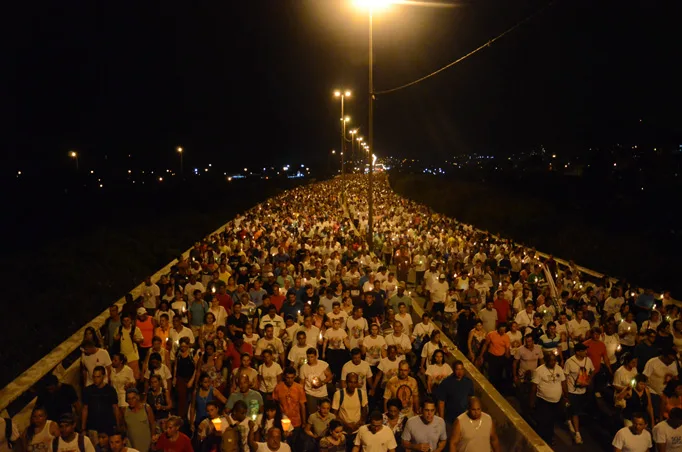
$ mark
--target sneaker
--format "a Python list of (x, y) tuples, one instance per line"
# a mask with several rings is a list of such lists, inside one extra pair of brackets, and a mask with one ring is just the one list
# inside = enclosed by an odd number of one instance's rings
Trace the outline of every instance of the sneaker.
[(575, 430), (574, 428), (571, 420), (567, 420), (566, 423), (567, 426), (570, 431), (570, 432), (575, 434)]
[(583, 444), (583, 441), (580, 433), (578, 432), (576, 432), (574, 437), (576, 445), (577, 444)]

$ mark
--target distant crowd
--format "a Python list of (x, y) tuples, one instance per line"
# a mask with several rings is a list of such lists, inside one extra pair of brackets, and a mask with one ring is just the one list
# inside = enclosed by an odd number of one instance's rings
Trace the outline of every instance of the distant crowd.
[[(536, 252), (474, 229), (394, 194), (383, 177), (376, 180), (374, 235), (367, 243), (366, 178), (352, 176), (345, 187), (348, 205), (340, 204), (340, 179), (290, 190), (255, 207), (231, 221), (221, 233), (203, 240), (156, 282), (147, 277), (140, 298), (129, 296), (122, 308), (113, 305), (103, 329), (88, 328), (82, 343), (82, 394), (51, 375), (43, 380), (28, 430), (19, 433), (6, 421), (5, 437), (28, 452), (221, 451), (428, 451), (500, 451), (494, 420), (484, 411), (461, 361), (454, 360), (441, 335), (443, 331), (502, 394), (515, 396), (539, 435), (551, 446), (556, 425), (565, 424), (577, 445), (582, 443), (581, 422), (604, 399), (620, 421), (612, 441), (614, 450), (643, 451), (657, 445), (682, 445), (682, 385), (678, 380), (678, 348), (682, 346), (682, 317), (667, 293), (662, 296), (621, 283), (586, 278), (574, 264), (561, 268), (552, 257), (541, 259)], [(425, 298), (424, 315), (416, 318), (413, 308), (417, 298)]]

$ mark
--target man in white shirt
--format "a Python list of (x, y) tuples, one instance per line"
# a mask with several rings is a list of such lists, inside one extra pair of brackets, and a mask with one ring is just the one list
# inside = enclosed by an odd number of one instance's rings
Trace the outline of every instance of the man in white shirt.
[(436, 316), (440, 316), (444, 311), (444, 305), (446, 297), (448, 293), (449, 287), (445, 274), (440, 274), (438, 280), (433, 282), (430, 289), (430, 299), (432, 303), (432, 309)]
[(570, 337), (575, 343), (584, 342), (587, 338), (587, 334), (590, 329), (590, 323), (583, 319), (584, 314), (582, 310), (577, 310), (575, 318), (569, 321), (567, 327)]
[(355, 438), (354, 445), (352, 452), (395, 452), (397, 445), (394, 434), (390, 428), (383, 425), (383, 414), (379, 411), (373, 411), (370, 416), (370, 423), (360, 427)]
[(670, 410), (668, 419), (657, 424), (653, 429), (653, 438), (659, 451), (672, 452), (677, 452), (682, 451), (682, 408), (675, 407)]
[(651, 392), (658, 395), (662, 395), (666, 384), (671, 379), (678, 376), (678, 369), (675, 351), (673, 349), (663, 350), (659, 357), (651, 358), (646, 364), (642, 373), (648, 377), (647, 384)]
[(153, 310), (157, 309), (158, 305), (160, 301), (160, 289), (157, 284), (152, 283), (151, 278), (149, 276), (145, 278), (144, 284), (141, 291), (141, 295), (143, 298), (143, 307)]
[(93, 341), (89, 340), (84, 341), (82, 346), (83, 350), (82, 358), (81, 359), (82, 371), (86, 387), (93, 384), (92, 373), (96, 367), (103, 366), (106, 370), (106, 374), (104, 377), (104, 382), (108, 384), (111, 371), (112, 362), (109, 354), (106, 350), (96, 347)]
[(249, 421), (249, 446), (252, 452), (291, 452), (291, 447), (286, 442), (282, 441), (282, 432), (279, 427), (273, 427), (267, 430), (266, 438), (266, 442), (259, 442), (255, 441), (254, 434), (257, 429), (255, 428), (256, 424), (252, 421)]
[(341, 381), (341, 388), (346, 387), (347, 376), (354, 372), (358, 378), (358, 388), (362, 389), (366, 394), (369, 393), (370, 397), (374, 395), (375, 387), (372, 385), (368, 393), (367, 383), (369, 381), (371, 386), (374, 382), (372, 378), (373, 374), (370, 365), (366, 361), (362, 360), (362, 350), (359, 348), (353, 348), (350, 353), (351, 355), (351, 360), (345, 363), (342, 368)]
[(632, 418), (633, 425), (629, 427), (624, 427), (617, 432), (613, 440), (612, 444), (614, 452), (648, 452), (653, 446), (651, 435), (646, 429), (647, 425), (645, 417), (642, 413), (635, 413)]
[(595, 370), (592, 361), (587, 356), (587, 346), (582, 343), (575, 344), (575, 355), (569, 358), (565, 363), (564, 370), (567, 380), (568, 392), (570, 404), (569, 410), (574, 433), (574, 439), (576, 444), (583, 444), (580, 432), (579, 417), (588, 413), (585, 412), (588, 401), (587, 390)]
[(191, 274), (189, 278), (189, 282), (185, 285), (184, 290), (184, 294), (186, 298), (186, 301), (190, 301), (193, 299), (193, 295), (195, 290), (199, 290), (202, 294), (206, 291), (204, 286), (201, 282), (197, 282), (197, 278), (195, 274)]
[(346, 433), (351, 434), (356, 431), (364, 424), (364, 420), (367, 416), (368, 406), (367, 394), (363, 389), (359, 388), (360, 385), (357, 373), (350, 372), (343, 381), (343, 388), (337, 390), (333, 397), (331, 411), (342, 424)]
[(544, 359), (545, 363), (537, 368), (533, 377), (530, 394), (530, 408), (536, 410), (534, 416), (537, 422), (537, 426), (536, 430), (545, 442), (551, 446), (553, 442), (555, 418), (563, 411), (560, 405), (563, 400), (564, 404), (568, 402), (568, 392), (565, 375), (563, 371), (557, 364), (557, 360), (555, 354), (547, 354)]
[(68, 413), (60, 415), (59, 422), (60, 436), (51, 440), (47, 452), (63, 452), (80, 451), (82, 446), (83, 452), (95, 452), (95, 449), (90, 439), (87, 435), (80, 435), (75, 431), (76, 423), (72, 414)]

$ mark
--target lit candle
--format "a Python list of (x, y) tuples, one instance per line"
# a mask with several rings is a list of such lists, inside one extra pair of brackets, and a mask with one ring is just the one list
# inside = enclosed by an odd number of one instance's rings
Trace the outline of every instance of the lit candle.
[(252, 414), (251, 418), (253, 419), (251, 420), (255, 422), (257, 416), (258, 415), (254, 413), (255, 414)]
[(558, 350), (556, 349), (555, 348), (553, 352), (555, 356), (558, 356)]
[(212, 288), (212, 293), (215, 293), (216, 291), (216, 289), (214, 285)]
[(222, 422), (220, 418), (216, 418), (211, 420), (217, 432), (221, 432), (222, 430)]
[(616, 351), (618, 352), (621, 351), (622, 348), (620, 344), (616, 347)]
[(289, 430), (291, 426), (291, 420), (286, 418), (281, 419), (281, 421), (284, 432), (285, 432)]

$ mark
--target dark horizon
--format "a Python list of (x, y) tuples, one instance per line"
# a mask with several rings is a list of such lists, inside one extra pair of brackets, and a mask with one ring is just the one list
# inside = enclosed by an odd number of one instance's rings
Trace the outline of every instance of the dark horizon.
[[(106, 157), (113, 167), (126, 168), (129, 154), (139, 167), (179, 167), (176, 145), (185, 148), (185, 169), (211, 162), (222, 167), (303, 162), (325, 166), (329, 150), (338, 148), (339, 104), (331, 94), (338, 87), (353, 89), (346, 111), (365, 135), (367, 127), (367, 17), (348, 0), (255, 2), (205, 7), (172, 3), (158, 6), (138, 5), (134, 11), (70, 4), (18, 12), (9, 25), (13, 36), (5, 106), (10, 132), (2, 154), (4, 173), (70, 169), (73, 165), (66, 154), (71, 148), (79, 151), (81, 168), (100, 166)], [(460, 64), (413, 87), (377, 98), (375, 116), (375, 152), (381, 155), (446, 159), (453, 155), (486, 152), (502, 155), (543, 145), (551, 152), (584, 154), (587, 147), (621, 142), (677, 147), (682, 140), (682, 115), (676, 103), (682, 93), (671, 52), (675, 47), (676, 15), (671, 7), (658, 2), (603, 3), (559, 0), (514, 32)], [(451, 8), (396, 5), (375, 16), (375, 90), (380, 91), (414, 80), (462, 56), (550, 3), (546, 0), (507, 1), (454, 1)]]

